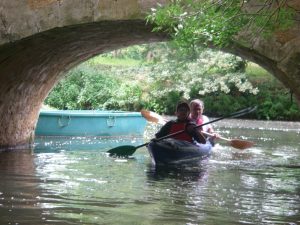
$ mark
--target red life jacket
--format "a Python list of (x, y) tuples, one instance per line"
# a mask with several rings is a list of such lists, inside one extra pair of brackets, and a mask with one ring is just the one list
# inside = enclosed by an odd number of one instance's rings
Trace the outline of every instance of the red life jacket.
[[(173, 123), (170, 129), (170, 134), (175, 133), (179, 131), (185, 130), (186, 126), (186, 123), (185, 123), (175, 122), (177, 123)], [(184, 133), (181, 133), (172, 137), (173, 138), (178, 140), (182, 140), (190, 142), (194, 142), (193, 141), (192, 135), (191, 137), (187, 132), (182, 132)]]

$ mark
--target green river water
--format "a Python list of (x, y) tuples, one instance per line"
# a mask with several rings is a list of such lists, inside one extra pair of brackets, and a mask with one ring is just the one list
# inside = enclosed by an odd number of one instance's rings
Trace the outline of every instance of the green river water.
[(215, 128), (222, 136), (250, 140), (257, 144), (253, 147), (244, 151), (233, 149), (221, 141), (217, 144), (211, 157), (198, 165), (172, 168), (154, 168), (146, 148), (139, 148), (131, 159), (116, 159), (107, 156), (106, 152), (109, 148), (125, 144), (138, 145), (149, 140), (158, 127), (148, 124), (144, 140), (124, 140), (112, 139), (102, 140), (89, 138), (85, 139), (36, 139), (36, 149), (4, 152), (0, 153), (0, 224), (24, 224), (28, 225), (59, 224), (137, 224), (146, 225), (175, 224), (186, 225), (203, 224), (209, 225), (218, 224), (226, 225), (243, 224), (300, 224), (300, 123), (251, 121), (241, 120), (224, 120), (215, 124)]

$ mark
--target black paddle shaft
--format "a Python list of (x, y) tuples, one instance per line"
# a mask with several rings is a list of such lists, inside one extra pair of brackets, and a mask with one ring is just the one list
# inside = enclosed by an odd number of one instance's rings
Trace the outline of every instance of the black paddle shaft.
[[(256, 110), (257, 108), (257, 106), (253, 107), (249, 107), (233, 113), (226, 115), (216, 119), (210, 121), (200, 125), (198, 125), (194, 128), (198, 128), (206, 125), (212, 123), (222, 120), (226, 118), (233, 118), (241, 116), (252, 112)], [(173, 137), (180, 134), (185, 132), (185, 130), (182, 130), (162, 137), (161, 138), (157, 138), (156, 141), (158, 141), (171, 137)], [(146, 146), (150, 143), (149, 142), (135, 147), (137, 149), (141, 147)]]

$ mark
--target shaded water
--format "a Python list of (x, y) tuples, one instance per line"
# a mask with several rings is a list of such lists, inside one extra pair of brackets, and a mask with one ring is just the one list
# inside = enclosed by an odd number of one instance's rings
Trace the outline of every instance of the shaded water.
[(82, 139), (36, 139), (36, 149), (0, 153), (0, 224), (190, 224), (300, 224), (300, 123), (286, 123), (234, 120), (219, 121), (215, 127), (223, 136), (250, 140), (256, 142), (255, 147), (243, 151), (234, 149), (221, 142), (217, 145), (211, 158), (201, 162), (198, 166), (170, 168), (153, 168), (148, 154), (145, 148), (138, 149), (131, 160), (109, 158), (105, 152), (110, 148), (130, 142), (134, 145), (142, 143), (152, 136), (158, 126), (148, 126), (146, 133), (146, 140), (116, 140)]

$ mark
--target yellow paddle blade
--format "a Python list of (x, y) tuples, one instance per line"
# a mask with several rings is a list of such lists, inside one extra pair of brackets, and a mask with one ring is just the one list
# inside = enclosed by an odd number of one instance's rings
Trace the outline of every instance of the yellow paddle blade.
[(107, 151), (108, 152), (110, 156), (125, 157), (127, 157), (131, 155), (135, 152), (137, 148), (135, 146), (125, 145), (123, 146), (116, 147)]
[(235, 148), (243, 150), (251, 147), (255, 144), (254, 142), (243, 140), (236, 139), (232, 139), (231, 141), (230, 139), (230, 145)]

